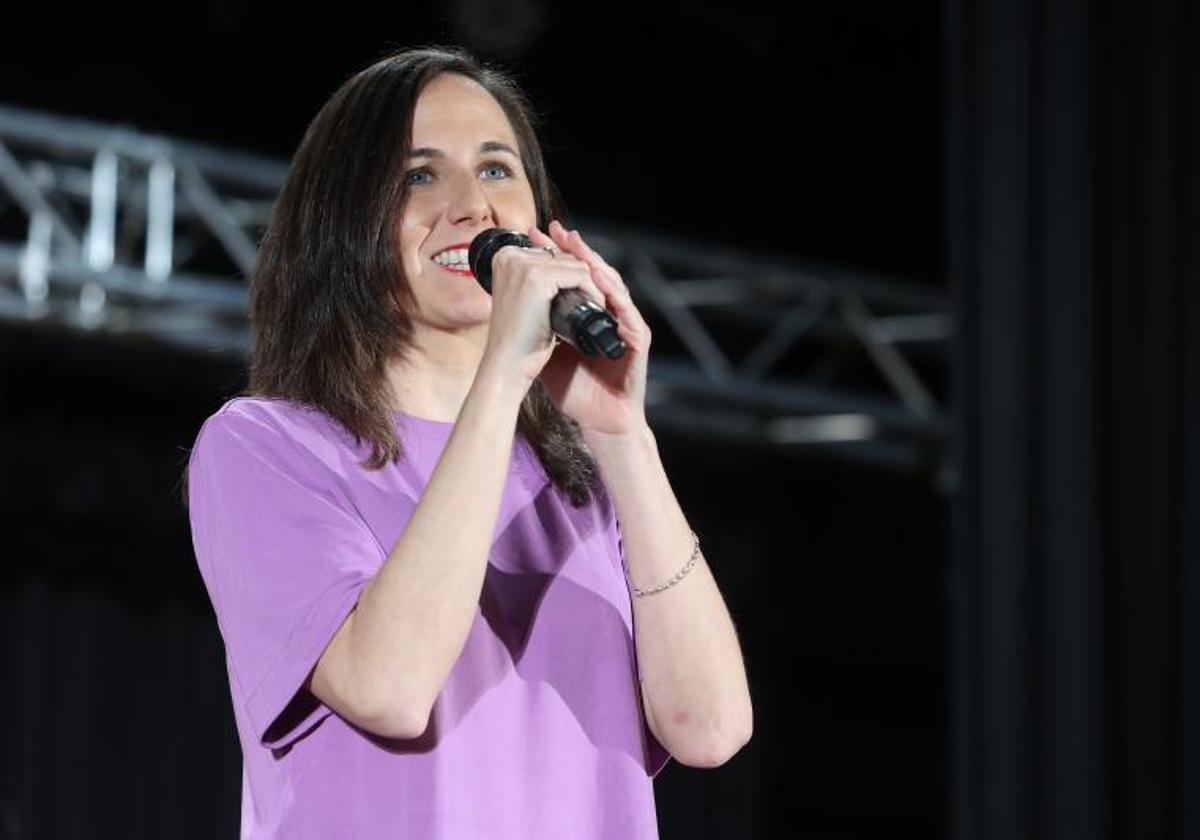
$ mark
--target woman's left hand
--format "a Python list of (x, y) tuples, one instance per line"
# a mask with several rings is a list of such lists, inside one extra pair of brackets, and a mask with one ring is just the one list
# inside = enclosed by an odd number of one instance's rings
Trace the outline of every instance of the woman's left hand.
[(621, 276), (585, 243), (577, 231), (568, 231), (556, 220), (549, 224), (549, 236), (534, 227), (528, 233), (535, 247), (549, 246), (570, 254), (589, 265), (591, 280), (606, 298), (602, 305), (618, 323), (617, 332), (627, 348), (619, 359), (610, 359), (601, 353), (593, 357), (587, 357), (564, 342), (559, 343), (538, 378), (559, 410), (577, 422), (583, 433), (627, 434), (645, 426), (645, 400), (649, 349), (651, 338), (650, 329), (637, 309)]

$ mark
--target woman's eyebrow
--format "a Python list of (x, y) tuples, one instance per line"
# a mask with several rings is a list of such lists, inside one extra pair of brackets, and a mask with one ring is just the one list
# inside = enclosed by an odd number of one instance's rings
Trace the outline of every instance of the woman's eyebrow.
[[(489, 140), (480, 144), (479, 153), (500, 152), (505, 152), (519, 159), (519, 155), (508, 145), (499, 141)], [(423, 157), (436, 159), (446, 157), (443, 151), (433, 147), (417, 147), (410, 151), (409, 158)]]

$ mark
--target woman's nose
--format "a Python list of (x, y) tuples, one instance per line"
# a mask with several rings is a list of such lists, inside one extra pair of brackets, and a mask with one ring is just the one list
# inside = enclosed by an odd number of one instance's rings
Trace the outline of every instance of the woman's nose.
[(450, 220), (455, 223), (462, 221), (494, 220), (492, 207), (488, 197), (477, 180), (472, 177), (457, 178), (453, 186), (448, 209)]

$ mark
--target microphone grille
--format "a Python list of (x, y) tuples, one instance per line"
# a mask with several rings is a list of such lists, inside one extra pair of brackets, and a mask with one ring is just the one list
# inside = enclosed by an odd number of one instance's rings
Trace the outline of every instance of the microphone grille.
[(491, 292), (491, 260), (496, 251), (507, 245), (516, 245), (520, 247), (530, 247), (532, 243), (528, 236), (520, 232), (501, 228), (490, 228), (476, 235), (472, 241), (468, 251), (468, 262), (473, 274), (486, 291)]

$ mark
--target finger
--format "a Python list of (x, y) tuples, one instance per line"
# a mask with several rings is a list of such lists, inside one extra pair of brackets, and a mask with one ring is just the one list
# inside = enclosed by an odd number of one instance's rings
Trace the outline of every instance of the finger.
[(582, 280), (580, 286), (588, 297), (595, 303), (603, 308), (609, 308), (616, 291), (611, 283), (601, 282), (596, 276), (598, 267), (587, 260), (578, 245), (570, 242), (564, 226), (557, 220), (552, 220), (549, 227), (550, 236), (546, 236), (535, 228), (538, 238), (530, 234), (531, 241), (540, 248), (546, 245), (557, 246), (565, 254), (578, 260), (588, 268), (587, 276)]
[[(562, 249), (555, 241), (541, 232), (530, 236), (531, 245), (528, 250), (554, 258), (565, 264), (571, 264), (589, 272), (593, 270), (592, 266), (575, 251)], [(547, 248), (551, 253), (547, 255)]]
[(582, 285), (586, 292), (599, 307), (606, 309), (610, 307), (611, 296), (605, 294), (601, 288), (596, 283), (589, 279), (585, 281)]
[(547, 228), (553, 243), (559, 247), (562, 251), (575, 257), (597, 269), (606, 269), (609, 274), (614, 275), (615, 285), (620, 291), (627, 291), (617, 272), (601, 258), (599, 254), (590, 248), (575, 231), (570, 231), (557, 220), (552, 220)]
[[(600, 255), (585, 242), (577, 230), (567, 229), (558, 219), (551, 221), (548, 227), (548, 231), (554, 243), (564, 250), (590, 262), (594, 262), (607, 268), (618, 275), (616, 279), (620, 279), (619, 275)], [(623, 280), (619, 285), (624, 288)]]
[(640, 334), (645, 326), (644, 319), (627, 295), (617, 290), (596, 266), (581, 263), (588, 266), (589, 277), (581, 280), (580, 287), (597, 303), (611, 314), (622, 329), (630, 330), (635, 334)]
[(581, 240), (576, 241), (572, 236), (572, 232), (555, 219), (549, 227), (549, 232), (556, 244), (565, 251), (583, 259), (593, 254), (598, 261), (599, 256), (594, 254)]
[(568, 242), (575, 246), (573, 250), (577, 250), (579, 253), (587, 255), (591, 259), (611, 270), (615, 271), (603, 258), (600, 254), (590, 247), (583, 239), (578, 230), (573, 230), (568, 233)]
[(552, 220), (547, 230), (557, 245), (564, 250), (573, 250), (573, 246), (569, 241), (569, 232), (562, 223), (557, 220)]
[(592, 280), (590, 268), (580, 261), (574, 264), (579, 266), (579, 272), (562, 273), (558, 275), (560, 281), (564, 283), (561, 288), (576, 288), (586, 296), (590, 301), (603, 308), (608, 308), (610, 299), (598, 285)]
[[(607, 307), (606, 294), (592, 279), (594, 269), (585, 262), (568, 253), (559, 252), (552, 259), (543, 264), (552, 269), (550, 281), (551, 285), (557, 284), (560, 290), (568, 288), (577, 288), (591, 301), (602, 307)], [(535, 243), (533, 252), (545, 255), (540, 246)]]
[(528, 235), (532, 243), (535, 248), (542, 248), (549, 246), (559, 251), (559, 249), (556, 242), (550, 237), (541, 231), (535, 226), (529, 229)]
[(624, 328), (640, 333), (649, 329), (643, 316), (634, 304), (631, 296), (619, 273), (584, 244), (576, 232), (572, 232), (569, 245), (572, 254), (586, 264), (590, 270), (590, 275), (605, 295), (606, 306)]
[(598, 268), (624, 296), (630, 297), (630, 293), (621, 275), (584, 241), (577, 230), (569, 231), (568, 240), (571, 252), (592, 265)]
[(621, 316), (622, 320), (638, 324), (644, 322), (640, 312), (634, 306), (631, 295), (619, 272), (602, 259), (598, 254), (583, 242), (577, 231), (571, 231), (568, 242), (572, 254), (586, 263), (592, 270), (592, 277), (600, 284), (608, 299), (613, 302), (615, 311)]

